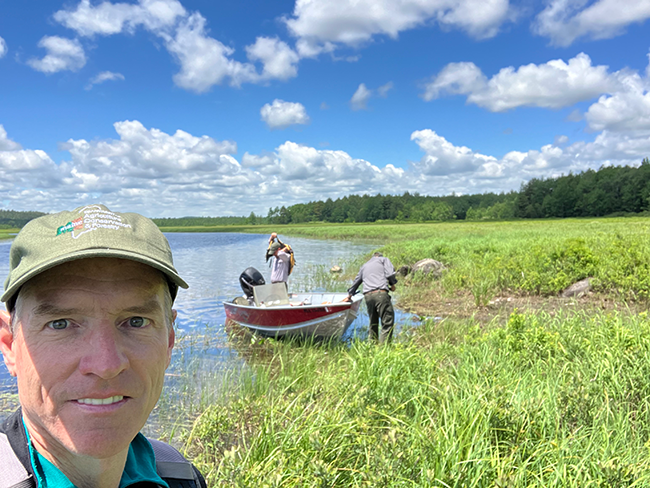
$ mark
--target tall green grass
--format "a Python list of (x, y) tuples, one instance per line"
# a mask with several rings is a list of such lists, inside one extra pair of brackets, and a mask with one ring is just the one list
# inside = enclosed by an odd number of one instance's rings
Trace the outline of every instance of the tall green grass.
[(17, 232), (18, 234), (19, 229), (0, 229), (0, 240), (12, 238)]
[(650, 321), (646, 315), (601, 314), (594, 316), (577, 313), (552, 317), (542, 313), (533, 315), (514, 313), (505, 327), (481, 327), (471, 321), (434, 323), (427, 322), (404, 342), (385, 348), (356, 342), (349, 349), (342, 346), (289, 345), (270, 341), (272, 359), (259, 366), (249, 387), (207, 409), (198, 419), (187, 439), (188, 451), (214, 486), (255, 487), (584, 487), (650, 486)]
[[(619, 295), (627, 299), (646, 299), (650, 297), (650, 218), (610, 218), (606, 219), (576, 219), (500, 222), (464, 222), (417, 224), (389, 224), (288, 226), (283, 232), (322, 238), (363, 239), (375, 242), (392, 261), (395, 266), (410, 265), (421, 259), (432, 258), (442, 262), (447, 268), (438, 286), (447, 293), (470, 291), (474, 297), (477, 305), (483, 305), (497, 294), (513, 294), (554, 295), (580, 279), (592, 277), (594, 290)], [(423, 285), (433, 285), (430, 281), (420, 281)]]
[[(596, 291), (616, 294), (628, 299), (650, 299), (650, 241), (647, 237), (650, 230), (650, 219), (643, 217), (627, 218), (604, 218), (512, 221), (506, 222), (469, 222), (405, 223), (383, 222), (359, 224), (306, 224), (279, 226), (252, 226), (196, 227), (190, 231), (218, 231), (268, 233), (272, 231), (279, 231), (284, 234), (326, 239), (343, 239), (375, 243), (397, 266), (410, 265), (422, 259), (432, 258), (442, 262), (448, 267), (439, 285), (440, 290), (449, 293), (470, 291), (477, 305), (484, 305), (497, 294), (529, 294), (546, 296), (556, 294), (578, 280), (589, 277), (594, 278), (592, 285)], [(420, 280), (419, 289), (432, 283)], [(188, 227), (163, 230), (188, 231)]]

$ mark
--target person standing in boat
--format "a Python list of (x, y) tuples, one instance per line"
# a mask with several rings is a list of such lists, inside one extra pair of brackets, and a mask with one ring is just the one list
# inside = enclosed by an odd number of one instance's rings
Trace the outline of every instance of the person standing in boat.
[(273, 257), (274, 258), (271, 264), (271, 283), (285, 283), (286, 287), (287, 280), (293, 269), (295, 262), (293, 255), (293, 251), (290, 246), (281, 242), (276, 233), (272, 233), (269, 239), (269, 246), (266, 253), (266, 259), (267, 261)]
[[(391, 342), (394, 325), (394, 312), (389, 291), (395, 291), (396, 280), (394, 267), (389, 259), (385, 257), (379, 252), (375, 252), (371, 259), (362, 266), (352, 285), (348, 290), (349, 299), (356, 293), (359, 286), (363, 283), (363, 292), (367, 307), (370, 322), (369, 331), (369, 340), (377, 341), (381, 344)], [(381, 319), (381, 329), (378, 328)]]

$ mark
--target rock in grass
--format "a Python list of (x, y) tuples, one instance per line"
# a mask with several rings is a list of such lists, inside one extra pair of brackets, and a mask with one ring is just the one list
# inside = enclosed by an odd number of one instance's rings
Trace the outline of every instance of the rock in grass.
[(586, 278), (571, 285), (562, 292), (561, 296), (566, 298), (571, 297), (575, 297), (577, 298), (583, 296), (588, 293), (591, 287), (591, 278)]
[(411, 269), (414, 274), (419, 271), (426, 275), (432, 274), (436, 278), (440, 278), (445, 267), (442, 263), (438, 261), (433, 259), (428, 258), (419, 261), (414, 264)]
[(341, 267), (337, 265), (334, 265), (330, 270), (331, 273), (341, 273), (343, 271)]

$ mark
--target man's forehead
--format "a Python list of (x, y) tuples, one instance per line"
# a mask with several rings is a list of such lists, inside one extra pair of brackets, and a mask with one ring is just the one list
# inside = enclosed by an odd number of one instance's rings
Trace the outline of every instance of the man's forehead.
[(62, 294), (77, 289), (91, 290), (94, 288), (114, 291), (127, 290), (131, 293), (135, 291), (156, 293), (160, 287), (166, 286), (166, 280), (161, 272), (147, 265), (138, 262), (115, 258), (88, 258), (65, 263), (45, 271), (28, 281), (21, 291), (21, 295), (53, 295)]

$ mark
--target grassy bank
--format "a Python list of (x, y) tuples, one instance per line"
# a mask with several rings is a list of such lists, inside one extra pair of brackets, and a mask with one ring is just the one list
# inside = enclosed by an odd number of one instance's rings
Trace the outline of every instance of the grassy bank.
[[(245, 352), (252, 376), (236, 390), (205, 410), (185, 436), (187, 451), (207, 475), (212, 486), (253, 487), (601, 487), (650, 486), (650, 321), (645, 312), (638, 314), (625, 307), (628, 300), (641, 310), (650, 291), (650, 219), (637, 218), (483, 223), (312, 225), (276, 228), (282, 235), (334, 239), (361, 239), (378, 244), (397, 267), (430, 257), (443, 262), (447, 269), (439, 280), (421, 276), (400, 281), (400, 298), (421, 311), (433, 302), (449, 303), (459, 296), (466, 315), (448, 313), (442, 322), (426, 320), (391, 347), (376, 347), (361, 342), (327, 347), (268, 341), (252, 344)], [(529, 309), (478, 321), (489, 300), (496, 296), (523, 297), (553, 304), (551, 313)], [(599, 311), (593, 296), (579, 301), (554, 298), (560, 290), (583, 277), (592, 277), (596, 296), (607, 295), (620, 311)], [(590, 311), (569, 311), (582, 303), (590, 304)]]
[(592, 285), (595, 291), (613, 294), (625, 299), (647, 299), (650, 295), (650, 218), (632, 218), (533, 220), (506, 222), (461, 222), (410, 224), (381, 223), (367, 224), (312, 224), (269, 227), (256, 226), (242, 227), (236, 231), (268, 233), (274, 230), (284, 235), (331, 239), (362, 240), (376, 243), (394, 263), (396, 267), (412, 264), (423, 258), (432, 258), (442, 262), (447, 268), (441, 280), (435, 284), (426, 280), (420, 286), (415, 279), (415, 289), (402, 291), (420, 293), (422, 289), (435, 289), (438, 294), (471, 293), (475, 305), (486, 305), (493, 297), (501, 295), (527, 295), (548, 296), (556, 294), (578, 280), (588, 277), (594, 278)]
[(386, 349), (356, 342), (350, 349), (290, 345), (266, 341), (258, 352), (270, 356), (255, 373), (256, 381), (203, 413), (188, 436), (188, 452), (207, 475), (211, 486), (256, 487), (525, 487), (650, 486), (650, 423), (650, 321), (647, 316), (565, 314), (553, 317), (543, 314), (513, 314), (505, 327), (480, 328), (470, 321), (427, 322), (407, 340)]
[(0, 240), (4, 239), (8, 239), (14, 236), (15, 234), (19, 232), (19, 229), (0, 229)]
[(647, 237), (650, 230), (650, 218), (612, 219), (578, 219), (506, 222), (464, 222), (429, 224), (378, 224), (355, 227), (345, 226), (304, 227), (286, 230), (304, 235), (327, 238), (357, 238), (374, 239), (383, 244), (383, 249), (397, 267), (412, 264), (421, 259), (432, 258), (442, 262), (447, 268), (441, 280), (435, 283), (429, 280), (414, 280), (415, 287), (406, 288), (406, 301), (417, 301), (423, 289), (436, 292), (429, 299), (461, 293), (470, 294), (475, 305), (482, 306), (497, 296), (519, 296), (523, 295), (553, 296), (578, 280), (591, 276), (593, 291), (609, 294), (623, 299), (644, 300), (650, 296), (650, 241)]

